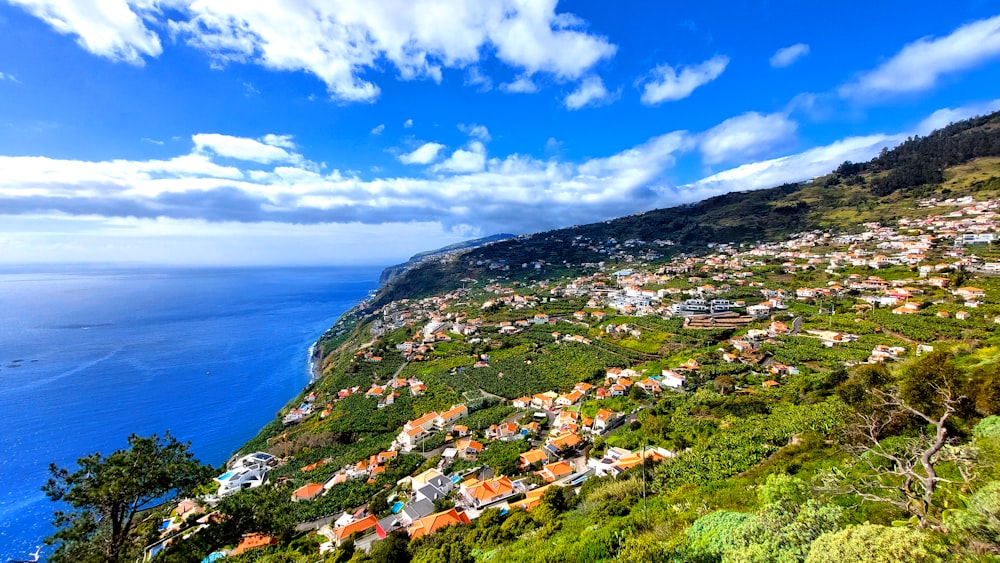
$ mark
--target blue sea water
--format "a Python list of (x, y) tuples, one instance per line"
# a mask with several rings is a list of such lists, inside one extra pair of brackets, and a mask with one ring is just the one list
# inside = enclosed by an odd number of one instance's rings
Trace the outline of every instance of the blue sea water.
[(26, 557), (53, 529), (50, 523), (55, 505), (41, 492), (50, 462), (72, 467), (78, 457), (97, 451), (107, 453), (125, 446), (128, 435), (170, 432), (180, 440), (189, 441), (198, 459), (217, 466), (275, 416), (276, 412), (308, 383), (307, 349), (340, 316), (377, 286), (378, 271), (373, 268), (257, 268), (217, 269), (60, 267), (51, 266), (22, 269), (0, 268), (0, 561)]

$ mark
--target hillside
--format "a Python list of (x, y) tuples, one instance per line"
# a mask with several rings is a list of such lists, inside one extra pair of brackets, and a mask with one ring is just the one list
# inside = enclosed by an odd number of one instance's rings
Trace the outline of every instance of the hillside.
[(440, 255), (462, 250), (478, 247), (489, 243), (512, 238), (516, 236), (511, 234), (497, 234), (486, 237), (460, 242), (437, 249), (418, 253), (412, 256), (406, 262), (388, 267), (381, 273), (379, 280), (379, 284), (385, 284), (391, 281), (409, 269), (411, 269), (422, 262)]
[[(415, 265), (381, 289), (375, 302), (380, 304), (405, 296), (421, 296), (459, 287), (463, 278), (485, 275), (533, 279), (543, 279), (580, 270), (582, 265), (652, 257), (663, 258), (682, 253), (702, 252), (712, 243), (735, 243), (775, 240), (795, 232), (818, 229), (857, 230), (864, 221), (886, 221), (921, 213), (917, 206), (921, 199), (932, 197), (946, 198), (974, 194), (989, 198), (1000, 194), (1000, 112), (950, 125), (927, 136), (912, 138), (866, 163), (844, 163), (829, 175), (806, 183), (788, 184), (768, 189), (724, 194), (693, 204), (646, 212), (603, 222), (526, 235), (480, 246), (466, 252), (448, 252)], [(521, 266), (541, 262), (542, 268)]]
[[(165, 510), (161, 516), (177, 523), (176, 540), (156, 561), (195, 561), (252, 533), (268, 533), (278, 544), (226, 559), (238, 563), (257, 561), (454, 562), (644, 561), (990, 561), (1000, 550), (1000, 298), (1000, 157), (977, 152), (999, 133), (995, 116), (961, 123), (900, 148), (915, 177), (928, 177), (914, 161), (942, 168), (934, 183), (886, 189), (897, 170), (879, 164), (892, 150), (869, 163), (851, 164), (811, 183), (722, 196), (696, 204), (426, 256), (325, 334), (316, 349), (317, 379), (238, 452), (266, 451), (275, 461), (250, 490), (225, 494), (217, 482), (203, 484), (198, 502), (225, 515), (220, 526), (185, 524)], [(744, 234), (738, 221), (754, 221)]]

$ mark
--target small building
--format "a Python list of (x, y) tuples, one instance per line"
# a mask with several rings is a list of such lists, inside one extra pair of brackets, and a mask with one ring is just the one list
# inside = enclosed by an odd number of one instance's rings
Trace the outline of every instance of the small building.
[(369, 516), (332, 529), (332, 538), (338, 546), (348, 538), (354, 534), (358, 534), (360, 536), (364, 536), (374, 532), (382, 539), (387, 535), (383, 529), (379, 526), (379, 522), (373, 514)]
[(244, 535), (237, 547), (230, 552), (231, 556), (241, 555), (247, 551), (278, 544), (278, 540), (271, 536), (265, 534), (255, 533)]
[(435, 420), (435, 425), (437, 428), (442, 429), (458, 420), (467, 417), (469, 412), (467, 406), (463, 404), (454, 406), (446, 412), (440, 414)]
[(536, 449), (520, 454), (519, 458), (521, 469), (526, 469), (531, 466), (537, 464), (545, 464), (548, 460), (548, 455), (543, 449)]
[(467, 504), (476, 508), (481, 508), (500, 501), (517, 493), (517, 487), (506, 475), (483, 481), (473, 480), (462, 483), (459, 492), (460, 496), (465, 500)]
[(553, 463), (545, 465), (537, 474), (545, 481), (551, 483), (573, 473), (573, 468), (569, 463), (563, 460)]
[(306, 501), (314, 499), (323, 494), (324, 490), (323, 484), (315, 483), (310, 483), (295, 490), (292, 494), (292, 500), (297, 502), (300, 501)]
[(468, 525), (471, 522), (468, 516), (463, 512), (459, 512), (453, 508), (446, 511), (430, 515), (415, 521), (407, 530), (411, 540), (412, 541), (433, 533), (442, 528), (453, 525), (462, 524)]

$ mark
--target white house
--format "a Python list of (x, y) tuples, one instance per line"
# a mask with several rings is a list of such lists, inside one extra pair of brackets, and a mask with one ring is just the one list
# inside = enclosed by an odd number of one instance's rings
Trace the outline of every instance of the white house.
[(662, 378), (661, 382), (664, 387), (674, 388), (675, 389), (683, 387), (685, 376), (672, 370), (666, 369), (661, 371)]

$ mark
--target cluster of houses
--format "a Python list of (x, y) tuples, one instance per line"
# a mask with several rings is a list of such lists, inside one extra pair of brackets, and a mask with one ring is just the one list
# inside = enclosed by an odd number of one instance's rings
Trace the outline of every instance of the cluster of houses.
[[(797, 301), (825, 306), (826, 301), (851, 295), (860, 302), (854, 309), (885, 307), (897, 315), (920, 314), (925, 294), (948, 292), (962, 310), (936, 312), (963, 322), (986, 297), (984, 289), (966, 285), (951, 288), (951, 272), (1000, 272), (1000, 263), (978, 260), (974, 245), (995, 243), (998, 202), (961, 198), (941, 201), (925, 199), (920, 206), (942, 212), (922, 218), (900, 219), (895, 226), (867, 222), (858, 233), (839, 234), (817, 231), (796, 234), (784, 241), (751, 245), (716, 244), (708, 257), (679, 256), (652, 272), (632, 268), (604, 274), (604, 261), (584, 265), (598, 271), (557, 285), (545, 281), (523, 289), (501, 284), (486, 284), (487, 299), (463, 313), (459, 305), (470, 302), (470, 291), (464, 287), (442, 295), (413, 300), (403, 299), (382, 306), (370, 330), (373, 340), (390, 331), (409, 326), (411, 337), (394, 348), (407, 362), (428, 360), (436, 345), (458, 336), (476, 343), (486, 327), (505, 335), (566, 321), (590, 328), (599, 327), (601, 336), (642, 338), (642, 328), (619, 320), (603, 325), (609, 314), (659, 317), (718, 315), (742, 309), (748, 318), (771, 319), (765, 328), (754, 328), (730, 340), (722, 352), (723, 361), (762, 364), (771, 378), (762, 383), (765, 388), (778, 386), (780, 378), (798, 373), (798, 368), (769, 359), (762, 363), (761, 344), (793, 336), (816, 338), (829, 348), (853, 342), (859, 337), (848, 332), (798, 327), (774, 317)], [(504, 422), (485, 429), (486, 445), (474, 438), (462, 421), (470, 412), (463, 403), (440, 413), (430, 412), (404, 424), (391, 449), (342, 468), (323, 483), (309, 483), (293, 492), (293, 500), (307, 502), (347, 479), (375, 479), (400, 452), (411, 452), (437, 433), (447, 432), (452, 439), (442, 457), (474, 461), (492, 441), (509, 441), (541, 436), (540, 445), (519, 455), (520, 470), (536, 474), (548, 485), (534, 488), (523, 479), (508, 476), (444, 475), (445, 464), (400, 481), (410, 489), (393, 508), (392, 514), (380, 519), (361, 511), (346, 513), (321, 531), (329, 540), (323, 549), (331, 549), (349, 537), (372, 535), (378, 539), (403, 528), (414, 540), (447, 526), (467, 524), (486, 508), (518, 506), (529, 510), (538, 504), (548, 487), (573, 484), (590, 475), (619, 475), (649, 459), (656, 463), (674, 456), (671, 451), (650, 447), (634, 451), (610, 447), (601, 456), (585, 459), (578, 455), (590, 435), (610, 432), (625, 422), (625, 415), (601, 408), (593, 417), (584, 416), (579, 407), (588, 397), (603, 399), (624, 396), (635, 386), (654, 396), (668, 389), (681, 389), (701, 367), (692, 359), (652, 376), (627, 368), (607, 368), (603, 384), (580, 383), (568, 392), (549, 391), (512, 400), (514, 408), (538, 410), (542, 418), (526, 424)], [(594, 251), (609, 261), (630, 262), (654, 259), (672, 241), (598, 240), (577, 236), (562, 242)], [(274, 460), (259, 453), (240, 459), (218, 479), (219, 497), (263, 483)], [(396, 378), (364, 390), (359, 387), (340, 389), (336, 400), (362, 393), (385, 408), (406, 392), (415, 397), (427, 391), (421, 380)], [(820, 270), (839, 276), (828, 284), (787, 289), (767, 287), (753, 268), (776, 265), (790, 275)], [(566, 316), (541, 312), (549, 298), (585, 298), (586, 308)], [(851, 268), (882, 269), (905, 266), (918, 273), (912, 280), (850, 273)], [(909, 352), (904, 346), (874, 345), (867, 362), (897, 361)], [(519, 268), (540, 270), (551, 265), (541, 260), (514, 265), (500, 259), (472, 264), (503, 272)], [(297, 424), (314, 413), (315, 393), (284, 417), (284, 424)], [(520, 319), (490, 323), (481, 318), (499, 309), (525, 312)], [(552, 332), (555, 341), (591, 344), (587, 335)], [(370, 349), (358, 350), (357, 361), (377, 363), (384, 359)], [(435, 511), (435, 503), (447, 497), (454, 500), (455, 508)], [(477, 356), (475, 366), (489, 367), (489, 354)], [(741, 287), (740, 299), (725, 299), (722, 294)], [(542, 438), (540, 419), (552, 424)], [(919, 354), (933, 347), (917, 343), (914, 351)], [(318, 462), (302, 469), (305, 474), (326, 462)], [(320, 415), (329, 416), (332, 403)]]
[[(616, 477), (647, 461), (655, 463), (674, 457), (674, 453), (666, 449), (649, 446), (636, 451), (614, 447), (608, 448), (600, 457), (565, 459), (549, 462), (554, 454), (546, 449), (532, 450), (521, 455), (521, 465), (524, 470), (541, 467), (536, 473), (549, 484), (539, 487), (532, 486), (523, 478), (513, 478), (503, 475), (486, 478), (474, 476), (448, 476), (433, 468), (398, 482), (411, 490), (405, 503), (401, 501), (395, 506), (391, 514), (380, 519), (363, 511), (347, 512), (318, 532), (330, 540), (321, 547), (321, 552), (330, 551), (350, 537), (380, 539), (397, 530), (405, 530), (411, 539), (417, 539), (447, 526), (468, 524), (490, 508), (508, 510), (513, 507), (530, 511), (541, 503), (545, 492), (552, 486), (570, 486), (591, 475)], [(453, 498), (454, 507), (435, 512), (435, 503), (446, 498)], [(512, 502), (512, 496), (521, 499)]]
[(317, 393), (310, 393), (299, 407), (291, 409), (283, 418), (282, 423), (286, 426), (294, 424), (298, 424), (313, 414), (314, 410), (313, 404), (317, 397)]
[[(361, 479), (371, 483), (387, 470), (388, 465), (397, 457), (399, 452), (392, 450), (387, 450), (370, 456), (355, 463), (346, 465), (331, 475), (322, 483), (310, 482), (292, 492), (292, 501), (307, 501), (312, 500), (324, 494), (333, 487), (353, 479)], [(307, 465), (301, 468), (302, 473), (309, 473), (328, 464), (330, 460), (323, 460)]]

